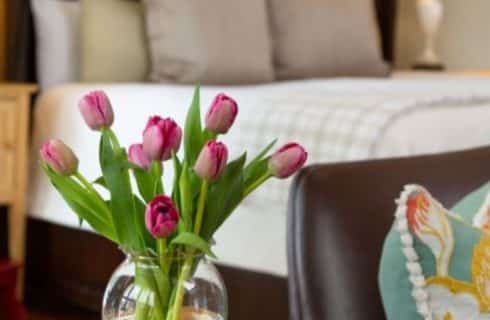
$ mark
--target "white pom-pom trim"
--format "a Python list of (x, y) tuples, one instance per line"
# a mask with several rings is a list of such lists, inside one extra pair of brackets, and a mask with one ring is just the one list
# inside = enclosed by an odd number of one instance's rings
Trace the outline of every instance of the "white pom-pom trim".
[(418, 261), (418, 255), (414, 249), (415, 248), (409, 247), (405, 247), (404, 249), (403, 247), (403, 252), (408, 261), (412, 262), (417, 261)]
[(413, 246), (413, 237), (408, 228), (407, 211), (406, 203), (410, 195), (419, 190), (424, 190), (421, 186), (415, 185), (406, 185), (400, 195), (399, 199), (395, 200), (395, 202), (398, 206), (395, 213), (395, 229), (399, 232), (402, 245), (402, 250), (407, 261), (406, 264), (406, 268), (409, 274), (409, 280), (412, 285), (412, 296), (415, 302), (418, 313), (422, 316), (424, 320), (432, 320), (432, 313), (429, 304), (429, 295), (426, 286), (426, 281), (419, 261), (419, 257)]

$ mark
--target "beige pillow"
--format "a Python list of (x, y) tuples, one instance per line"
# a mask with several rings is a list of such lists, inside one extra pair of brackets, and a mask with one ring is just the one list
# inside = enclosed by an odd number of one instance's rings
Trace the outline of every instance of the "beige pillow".
[(351, 76), (382, 76), (387, 74), (388, 66), (383, 62), (380, 35), (375, 15), (374, 4), (372, 0), (268, 0), (271, 20), (271, 29), (274, 47), (274, 56), (278, 78), (282, 79), (316, 77)]
[(81, 80), (92, 82), (118, 82), (143, 81), (147, 79), (149, 59), (144, 23), (143, 7), (140, 2), (129, 0), (81, 0)]
[(273, 80), (272, 54), (269, 36), (265, 0), (143, 0), (146, 8), (147, 31), (152, 65), (150, 73), (150, 78), (155, 81), (170, 81), (182, 83), (223, 84), (240, 84), (264, 82)]

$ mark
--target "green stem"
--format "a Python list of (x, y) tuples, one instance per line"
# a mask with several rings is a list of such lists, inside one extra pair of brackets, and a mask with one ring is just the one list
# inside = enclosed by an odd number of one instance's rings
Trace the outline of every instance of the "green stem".
[[(148, 296), (153, 295), (153, 306), (149, 306), (139, 305), (140, 309), (135, 320), (149, 320), (145, 317), (145, 313), (148, 315), (152, 314), (152, 319), (157, 320), (165, 320), (165, 300), (162, 300), (162, 294), (161, 289), (158, 283), (158, 278), (165, 276), (159, 271), (160, 269), (154, 267), (150, 264), (135, 262), (135, 282), (143, 294), (148, 295)], [(144, 304), (139, 298), (140, 304)]]
[(167, 263), (165, 262), (169, 259), (164, 259), (166, 258), (167, 248), (167, 240), (165, 239), (158, 239), (157, 242), (160, 260), (161, 267), (163, 271), (163, 272), (167, 273), (168, 271), (166, 267)]
[(269, 172), (266, 172), (265, 174), (258, 179), (252, 184), (245, 189), (244, 194), (244, 198), (254, 191), (256, 189), (262, 184), (269, 179), (273, 175)]
[(201, 185), (201, 191), (199, 196), (197, 212), (196, 217), (196, 221), (194, 227), (194, 234), (199, 235), (201, 228), (204, 211), (205, 206), (207, 197), (208, 187), (209, 183), (205, 180), (204, 180)]
[(160, 161), (153, 160), (151, 164), (151, 168), (152, 172), (155, 176), (161, 177), (163, 174), (163, 169), (162, 162)]
[(154, 195), (160, 194), (164, 194), (164, 190), (162, 180), (163, 173), (163, 169), (162, 162), (153, 160), (151, 164), (150, 169), (150, 173), (153, 180), (153, 191)]
[[(177, 284), (177, 289), (173, 306), (172, 311), (172, 320), (178, 320), (183, 301), (184, 293), (184, 283), (189, 276), (190, 270), (191, 272), (194, 253), (194, 249), (189, 249), (186, 254), (186, 257), (180, 273)], [(198, 206), (196, 216), (196, 221), (194, 225), (194, 234), (199, 235), (201, 229), (205, 206), (207, 197), (208, 187), (209, 183), (205, 180), (201, 183), (201, 190), (198, 201)]]
[(115, 150), (119, 150), (120, 149), (120, 145), (118, 140), (114, 132), (109, 128), (103, 128), (102, 131), (105, 132), (103, 131), (107, 132)]
[(183, 301), (184, 295), (184, 283), (188, 277), (191, 270), (192, 264), (193, 251), (190, 251), (186, 258), (181, 270), (178, 280), (177, 285), (177, 290), (176, 290), (174, 303), (172, 309), (172, 320), (179, 320), (180, 313)]

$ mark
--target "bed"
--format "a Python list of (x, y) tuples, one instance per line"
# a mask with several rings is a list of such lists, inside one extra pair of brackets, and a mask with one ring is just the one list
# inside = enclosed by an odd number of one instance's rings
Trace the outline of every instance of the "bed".
[[(231, 147), (231, 154), (237, 156), (234, 145), (255, 150), (277, 137), (281, 143), (296, 138), (310, 150), (310, 163), (347, 161), (443, 152), (488, 145), (490, 130), (486, 122), (490, 115), (490, 80), (482, 78), (403, 79), (395, 77), (388, 79), (317, 79), (281, 82), (257, 86), (202, 87), (203, 107), (210, 102), (213, 95), (223, 91), (236, 98), (240, 105), (240, 114), (236, 125), (226, 141)], [(28, 289), (35, 295), (36, 289), (49, 287), (69, 301), (96, 310), (99, 306), (101, 292), (110, 273), (122, 258), (117, 249), (93, 233), (84, 225), (80, 231), (77, 221), (41, 174), (36, 159), (39, 145), (49, 137), (61, 137), (74, 148), (81, 160), (81, 170), (90, 178), (97, 177), (96, 164), (89, 162), (96, 154), (97, 135), (87, 130), (75, 109), (78, 98), (89, 89), (98, 88), (106, 90), (113, 101), (117, 115), (115, 128), (125, 146), (136, 141), (149, 114), (169, 115), (181, 122), (193, 87), (183, 85), (130, 83), (118, 84), (75, 84), (62, 85), (41, 93), (34, 103), (32, 153), (29, 212), (27, 275)], [(249, 318), (283, 317), (287, 316), (286, 277), (286, 215), (288, 186), (270, 182), (242, 205), (216, 237), (216, 250), (232, 298), (241, 300), (231, 311), (232, 319), (238, 319), (239, 309), (246, 310)], [(18, 1), (10, 7), (12, 29), (10, 43), (9, 79), (19, 81), (36, 81), (34, 61), (34, 47), (28, 1)], [(377, 0), (377, 11), (385, 61), (392, 61), (396, 0)], [(272, 296), (276, 304), (268, 307), (265, 315), (260, 302)], [(93, 253), (94, 246), (101, 249)], [(246, 294), (250, 289), (256, 294)]]
[[(339, 79), (290, 81), (266, 85), (241, 87), (203, 87), (201, 99), (204, 105), (210, 103), (214, 95), (221, 90), (236, 98), (240, 105), (240, 113), (234, 128), (223, 138), (229, 147), (232, 158), (238, 157), (242, 149), (259, 150), (278, 137), (278, 145), (297, 138), (309, 151), (309, 163), (339, 162), (379, 158), (408, 156), (457, 150), (487, 145), (490, 137), (490, 127), (485, 123), (490, 116), (490, 79), (452, 78), (419, 80), (394, 78), (390, 79)], [(69, 84), (51, 89), (41, 95), (36, 104), (34, 114), (29, 214), (34, 218), (78, 229), (78, 221), (57, 193), (48, 183), (38, 165), (37, 152), (42, 143), (51, 137), (60, 137), (79, 154), (82, 172), (94, 181), (100, 175), (98, 164), (92, 160), (97, 158), (98, 134), (88, 130), (77, 111), (77, 100), (85, 93), (96, 88), (104, 89), (111, 97), (117, 118), (113, 129), (119, 134), (122, 144), (127, 146), (140, 139), (141, 131), (149, 115), (158, 114), (172, 117), (182, 124), (193, 87), (167, 84)], [(221, 262), (231, 266), (283, 276), (287, 275), (285, 238), (288, 184), (276, 180), (270, 182), (244, 202), (216, 237), (216, 252)], [(169, 189), (174, 179), (171, 174), (166, 174), (164, 180)]]

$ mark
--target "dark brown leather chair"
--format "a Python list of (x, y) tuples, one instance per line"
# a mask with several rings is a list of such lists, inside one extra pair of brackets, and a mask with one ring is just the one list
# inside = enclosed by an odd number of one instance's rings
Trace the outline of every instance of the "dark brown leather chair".
[(288, 229), (288, 248), (289, 288), (291, 320), (380, 320), (385, 319), (377, 283), (378, 267), (383, 241), (393, 221), (395, 207), (394, 200), (406, 183), (418, 183), (426, 186), (444, 205), (451, 206), (466, 194), (489, 180), (490, 176), (490, 147), (466, 151), (429, 156), (326, 165), (307, 166), (297, 177), (291, 190)]

